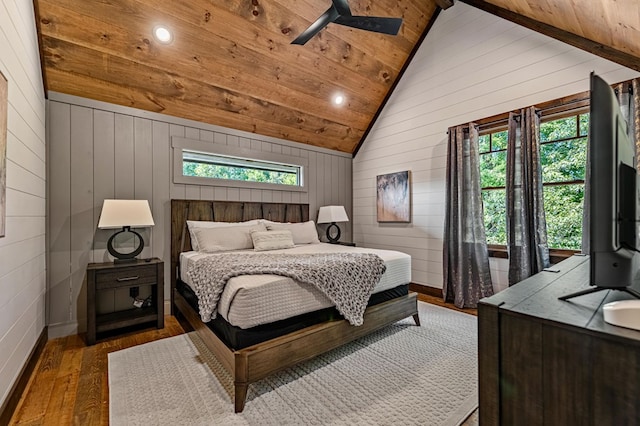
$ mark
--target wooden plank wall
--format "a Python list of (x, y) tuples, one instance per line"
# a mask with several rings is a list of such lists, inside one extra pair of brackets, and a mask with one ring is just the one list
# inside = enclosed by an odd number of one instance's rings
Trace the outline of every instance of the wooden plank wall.
[[(359, 245), (400, 250), (412, 256), (412, 281), (437, 288), (442, 288), (442, 257), (445, 199), (445, 180), (447, 128), (500, 113), (588, 90), (590, 71), (595, 70), (611, 83), (632, 78), (638, 73), (459, 2), (454, 7), (442, 11), (354, 160), (353, 167), (355, 240)], [(378, 224), (376, 220), (375, 175), (406, 170), (412, 170), (413, 220), (411, 224)], [(507, 285), (506, 260), (492, 259), (491, 264), (494, 286), (504, 289)]]
[(0, 238), (0, 408), (7, 402), (7, 394), (14, 384), (45, 326), (46, 272), (45, 217), (46, 207), (46, 186), (45, 103), (33, 9), (32, 3), (18, 0), (3, 0), (0, 4), (0, 70), (8, 82), (7, 146), (6, 151), (6, 235)]
[[(140, 257), (158, 257), (165, 260), (165, 296), (169, 298), (170, 199), (241, 201), (287, 203), (309, 203), (310, 218), (315, 220), (320, 206), (330, 204), (343, 204), (351, 217), (351, 156), (344, 153), (246, 133), (143, 111), (51, 92), (49, 96), (50, 121), (49, 130), (50, 168), (50, 235), (49, 248), (51, 259), (50, 336), (70, 335), (85, 328), (86, 308), (85, 268), (88, 262), (108, 261), (106, 242), (112, 232), (96, 229), (103, 200), (107, 198), (132, 198), (149, 200), (156, 225), (142, 232), (146, 245)], [(283, 191), (177, 184), (172, 183), (171, 136), (210, 142), (213, 149), (217, 145), (251, 149), (260, 159), (260, 153), (269, 152), (308, 159), (308, 192)], [(99, 309), (105, 311), (127, 307), (130, 303), (127, 291), (102, 301)], [(351, 225), (345, 223), (343, 240), (351, 240)]]

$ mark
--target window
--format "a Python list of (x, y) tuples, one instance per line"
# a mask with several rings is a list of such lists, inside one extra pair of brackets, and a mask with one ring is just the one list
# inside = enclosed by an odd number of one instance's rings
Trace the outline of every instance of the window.
[[(542, 177), (548, 242), (549, 248), (560, 249), (579, 250), (581, 246), (583, 201), (589, 115), (580, 113), (563, 118), (544, 121), (540, 127)], [(479, 151), (480, 169), (485, 226), (488, 244), (506, 246), (506, 165), (507, 131), (499, 129), (481, 134), (479, 141)]]
[(507, 131), (501, 131), (482, 135), (479, 139), (480, 165), (480, 172), (484, 213), (484, 220), (488, 244), (497, 245), (506, 245), (506, 167)]
[(183, 150), (183, 175), (188, 176), (245, 181), (300, 186), (301, 167), (292, 165), (219, 155)]
[(305, 182), (305, 175), (308, 162), (306, 158), (289, 156), (275, 153), (258, 151), (220, 144), (193, 140), (177, 137), (172, 138), (174, 169), (173, 179), (175, 183), (277, 190), (294, 191), (306, 191)]
[(540, 128), (542, 177), (545, 211), (547, 226), (547, 240), (550, 248), (555, 248), (579, 250), (581, 248), (584, 187), (589, 121), (589, 114), (580, 114), (542, 123)]

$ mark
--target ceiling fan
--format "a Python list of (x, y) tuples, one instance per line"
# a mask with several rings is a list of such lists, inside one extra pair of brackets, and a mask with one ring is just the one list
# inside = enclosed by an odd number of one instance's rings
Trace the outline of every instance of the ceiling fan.
[(402, 18), (373, 17), (367, 16), (352, 16), (347, 0), (332, 0), (332, 4), (330, 8), (292, 42), (291, 44), (303, 45), (331, 22), (359, 29), (393, 35), (397, 34), (402, 23)]

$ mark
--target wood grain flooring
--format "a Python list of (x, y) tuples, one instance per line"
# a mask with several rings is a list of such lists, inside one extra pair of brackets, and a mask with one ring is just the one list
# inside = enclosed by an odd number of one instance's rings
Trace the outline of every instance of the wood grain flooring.
[(111, 352), (184, 333), (184, 329), (174, 316), (165, 316), (165, 328), (160, 330), (152, 328), (121, 335), (115, 338), (99, 340), (94, 346), (87, 346), (81, 336), (75, 335), (48, 341), (27, 387), (9, 424), (16, 425), (109, 425), (108, 400), (107, 355)]
[[(108, 425), (109, 421), (108, 395), (107, 358), (108, 353), (134, 346), (184, 333), (185, 330), (174, 316), (165, 316), (165, 328), (161, 330), (149, 328), (100, 340), (93, 346), (86, 346), (82, 336), (75, 335), (48, 341), (32, 376), (11, 420), (10, 425)], [(476, 310), (458, 309), (451, 304), (445, 304), (440, 298), (419, 294), (419, 300), (476, 315)]]
[(451, 309), (473, 315), (477, 317), (477, 309), (471, 308), (458, 308), (451, 303), (445, 303), (441, 297), (436, 297), (429, 295), (418, 293), (418, 300), (439, 306)]

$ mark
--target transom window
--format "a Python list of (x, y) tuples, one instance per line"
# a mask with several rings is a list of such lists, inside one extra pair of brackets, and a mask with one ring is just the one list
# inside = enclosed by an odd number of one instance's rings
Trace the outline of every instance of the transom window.
[[(549, 248), (579, 250), (581, 246), (585, 172), (589, 115), (580, 113), (566, 117), (544, 121), (540, 126), (541, 149), (540, 153), (548, 244)], [(504, 246), (506, 242), (506, 152), (508, 134), (506, 130), (498, 129), (481, 135), (479, 141), (479, 155), (484, 218), (488, 244)]]
[(299, 186), (301, 181), (301, 167), (299, 166), (250, 159), (219, 155), (183, 150), (183, 175), (187, 176), (245, 181)]
[(307, 192), (307, 180), (308, 158), (267, 151), (245, 148), (217, 143), (188, 139), (173, 135), (172, 139), (173, 171), (173, 182), (179, 184), (270, 190), (294, 192)]

